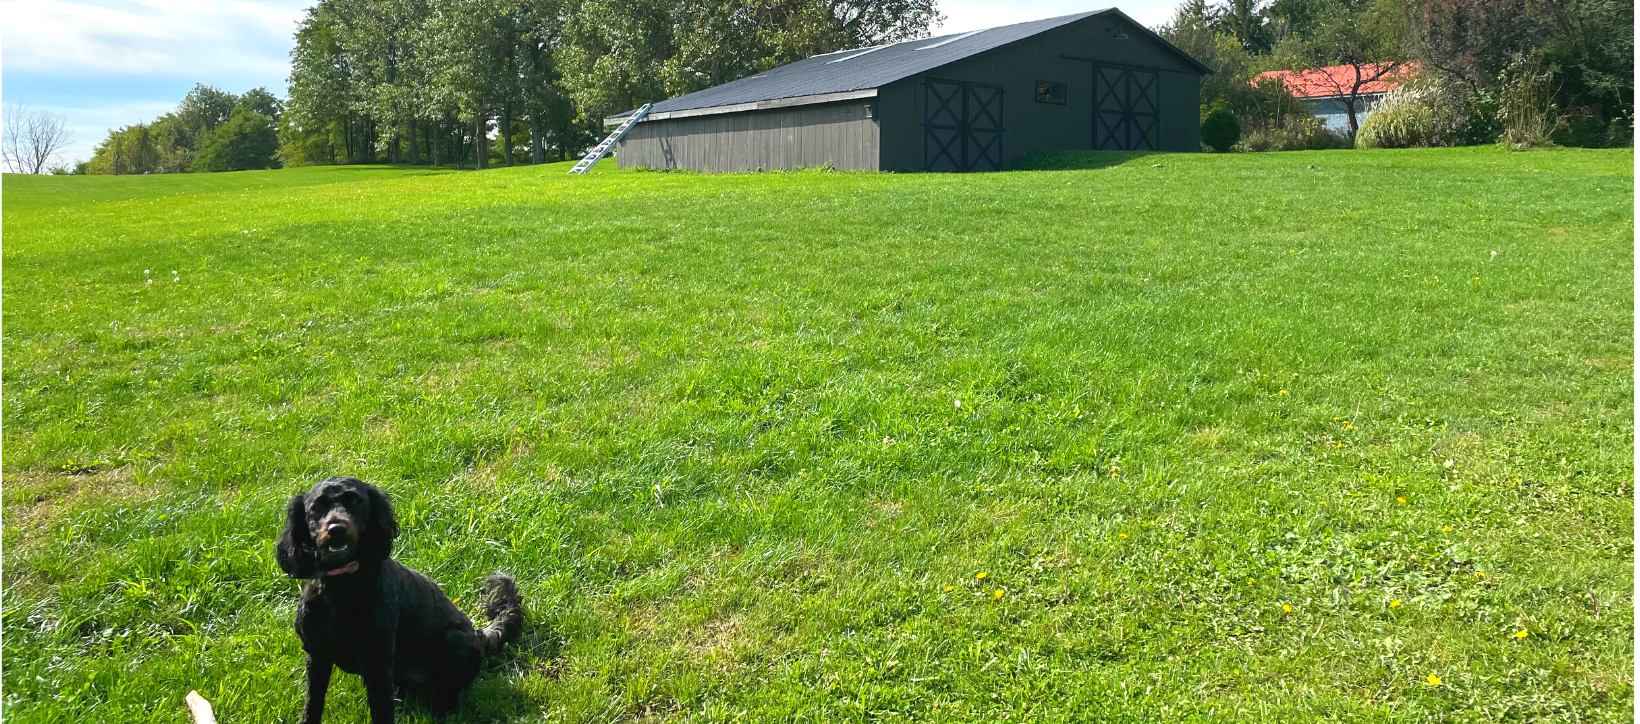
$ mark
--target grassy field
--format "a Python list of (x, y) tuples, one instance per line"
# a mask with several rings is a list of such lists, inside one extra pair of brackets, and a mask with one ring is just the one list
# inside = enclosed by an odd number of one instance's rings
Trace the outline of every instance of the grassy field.
[[(301, 649), (289, 627), (297, 589), (272, 563), (283, 501), (322, 475), (354, 473), (389, 490), (401, 516), (398, 558), (434, 577), (470, 612), (480, 578), (498, 567), (517, 575), (532, 615), (522, 641), (492, 663), (463, 703), (463, 721), (1012, 721), (1631, 721), (1633, 716), (1633, 153), (1627, 150), (1512, 153), (1480, 149), (1237, 155), (1053, 155), (1016, 172), (974, 175), (564, 173), (565, 165), (472, 172), (319, 169), (176, 177), (4, 179), (4, 716), (14, 722), (180, 722), (188, 689), (210, 698), (225, 722), (295, 722), (300, 710)], [(364, 720), (359, 681), (342, 675), (330, 693), (332, 721)]]

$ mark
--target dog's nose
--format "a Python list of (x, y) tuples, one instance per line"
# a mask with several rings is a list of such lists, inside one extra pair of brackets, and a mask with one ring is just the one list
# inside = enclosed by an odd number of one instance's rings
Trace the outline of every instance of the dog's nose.
[(328, 525), (325, 531), (327, 537), (332, 538), (339, 538), (345, 535), (347, 529), (345, 525), (338, 523)]

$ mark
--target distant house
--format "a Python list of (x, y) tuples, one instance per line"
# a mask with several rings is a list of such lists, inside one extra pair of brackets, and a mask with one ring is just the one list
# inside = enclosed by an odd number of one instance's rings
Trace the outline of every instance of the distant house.
[(1351, 65), (1332, 66), (1300, 71), (1271, 71), (1260, 74), (1252, 81), (1255, 85), (1271, 79), (1279, 80), (1314, 115), (1323, 120), (1329, 129), (1345, 134), (1349, 132), (1349, 96), (1358, 78), (1369, 79), (1360, 87), (1356, 110), (1357, 126), (1369, 115), (1372, 109), (1386, 94), (1412, 75), (1416, 70), (1415, 64), (1404, 64), (1392, 69), (1385, 69), (1377, 64), (1367, 64), (1358, 69)]

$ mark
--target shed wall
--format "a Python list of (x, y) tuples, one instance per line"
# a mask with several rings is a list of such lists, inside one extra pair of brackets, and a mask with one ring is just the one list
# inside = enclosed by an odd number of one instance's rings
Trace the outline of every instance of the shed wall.
[[(1095, 63), (1134, 67), (1157, 72), (1159, 83), (1160, 152), (1192, 152), (1200, 150), (1199, 115), (1200, 71), (1141, 30), (1118, 18), (1096, 17), (1047, 32), (1015, 44), (951, 64), (879, 89), (879, 120), (881, 124), (882, 170), (919, 170), (925, 166), (926, 79), (931, 78), (1002, 86), (1004, 92), (1003, 111), (1005, 158), (1013, 159), (1035, 151), (1093, 149), (1093, 88)], [(1068, 94), (1064, 105), (1035, 102), (1036, 81), (1066, 83)], [(1124, 41), (1111, 38), (1114, 31), (1128, 34)]]
[(865, 117), (869, 99), (816, 105), (639, 122), (617, 146), (616, 156), (618, 168), (640, 167), (718, 172), (785, 169), (830, 165), (839, 170), (879, 170), (879, 127), (876, 119)]

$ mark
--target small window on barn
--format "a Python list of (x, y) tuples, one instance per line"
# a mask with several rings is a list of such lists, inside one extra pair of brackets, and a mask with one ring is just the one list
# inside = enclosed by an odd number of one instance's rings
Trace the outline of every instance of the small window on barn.
[(1058, 82), (1036, 81), (1036, 102), (1064, 105), (1067, 101), (1067, 84)]

